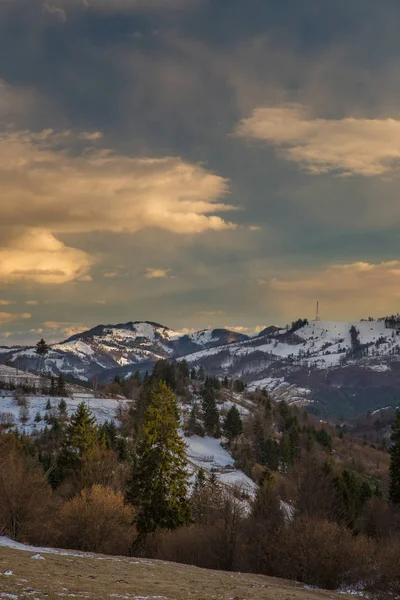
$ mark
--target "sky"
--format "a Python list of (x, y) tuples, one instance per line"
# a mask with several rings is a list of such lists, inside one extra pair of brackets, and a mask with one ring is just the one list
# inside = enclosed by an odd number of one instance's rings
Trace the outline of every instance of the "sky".
[(285, 324), (300, 317), (314, 318), (317, 300), (323, 320), (351, 320), (399, 312), (400, 301), (400, 170), (400, 51), (399, 0), (211, 0), (0, 0), (0, 345), (30, 344), (40, 337), (56, 341), (100, 323), (152, 320), (182, 331), (222, 326), (253, 334), (269, 324)]

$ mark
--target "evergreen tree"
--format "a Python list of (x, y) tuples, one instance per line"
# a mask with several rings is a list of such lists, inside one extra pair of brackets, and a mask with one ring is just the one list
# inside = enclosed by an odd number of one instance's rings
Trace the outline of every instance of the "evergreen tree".
[(57, 382), (57, 395), (60, 396), (65, 396), (67, 392), (66, 391), (66, 387), (65, 378), (62, 372), (60, 372)]
[(51, 381), (50, 388), (49, 392), (51, 396), (56, 396), (57, 394), (57, 387), (56, 385), (54, 376), (51, 376)]
[(205, 431), (209, 435), (217, 438), (220, 437), (220, 430), (219, 413), (216, 404), (214, 388), (210, 385), (206, 385), (202, 391), (202, 407), (204, 422)]
[(193, 404), (192, 408), (190, 412), (185, 431), (185, 435), (189, 436), (194, 435), (198, 435), (204, 437), (204, 430), (202, 425), (199, 419), (199, 410), (197, 404)]
[(192, 368), (190, 374), (190, 376), (191, 380), (195, 380), (197, 375), (196, 374), (196, 369), (194, 368)]
[(171, 389), (163, 382), (159, 382), (152, 390), (150, 404), (147, 411), (143, 427), (143, 437), (139, 444), (130, 485), (129, 499), (138, 506), (137, 528), (141, 535), (152, 532), (160, 528), (174, 529), (181, 525), (189, 523), (191, 518), (189, 502), (187, 498), (187, 476), (184, 443), (178, 432), (179, 422), (179, 414), (176, 399)]
[(198, 378), (200, 381), (204, 381), (205, 379), (205, 371), (203, 366), (201, 365), (198, 372)]
[(48, 353), (50, 349), (48, 345), (43, 338), (41, 340), (36, 343), (35, 353), (39, 356), (39, 372), (41, 373), (43, 368), (44, 358)]
[(223, 425), (223, 430), (225, 435), (230, 442), (241, 434), (243, 430), (243, 425), (241, 417), (237, 408), (234, 404), (228, 412), (225, 418)]
[(245, 391), (245, 388), (246, 386), (243, 380), (237, 379), (234, 383), (234, 388), (236, 392), (241, 393)]
[(45, 407), (46, 412), (47, 410), (51, 410), (52, 408), (51, 402), (50, 399), (48, 399)]
[(95, 449), (99, 443), (98, 429), (94, 418), (89, 410), (83, 402), (78, 407), (75, 413), (72, 415), (70, 425), (67, 434), (67, 445), (72, 449), (78, 452), (80, 459), (85, 454)]
[(389, 496), (392, 503), (396, 504), (400, 504), (400, 410), (397, 410), (395, 422), (392, 427), (392, 432), (391, 437), (392, 445), (390, 449), (390, 473)]
[(44, 356), (48, 354), (50, 348), (43, 338), (41, 340), (36, 343), (36, 347), (35, 352), (40, 356)]
[(61, 399), (58, 405), (58, 409), (60, 413), (63, 417), (66, 417), (67, 413), (67, 404), (65, 400), (66, 399)]

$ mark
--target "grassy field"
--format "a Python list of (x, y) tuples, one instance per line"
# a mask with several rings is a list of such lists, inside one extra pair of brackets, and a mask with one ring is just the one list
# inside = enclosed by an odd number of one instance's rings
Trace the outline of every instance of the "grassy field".
[(205, 570), (190, 566), (143, 559), (112, 557), (97, 555), (73, 555), (41, 554), (42, 559), (32, 558), (35, 553), (1, 547), (0, 552), (0, 599), (15, 600), (23, 599), (42, 600), (59, 600), (63, 598), (73, 598), (77, 600), (104, 600), (108, 599), (143, 600), (302, 600), (345, 599), (348, 595), (309, 589), (303, 585), (261, 576)]

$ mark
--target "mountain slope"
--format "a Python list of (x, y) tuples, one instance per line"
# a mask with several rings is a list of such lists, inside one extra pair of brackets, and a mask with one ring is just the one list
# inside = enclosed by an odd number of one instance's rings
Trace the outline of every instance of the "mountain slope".
[(127, 378), (137, 370), (150, 370), (157, 359), (186, 359), (191, 367), (204, 367), (208, 373), (221, 377), (243, 378), (252, 388), (267, 388), (278, 398), (293, 402), (312, 403), (316, 411), (324, 415), (334, 412), (335, 416), (356, 414), (360, 411), (375, 410), (384, 406), (396, 406), (400, 401), (400, 332), (394, 328), (388, 328), (384, 320), (355, 322), (299, 321), (290, 329), (282, 329), (272, 326), (252, 337), (223, 329), (205, 330), (189, 334), (180, 333), (154, 322), (131, 322), (114, 325), (101, 325), (53, 345), (42, 365), (33, 348), (0, 348), (0, 364), (7, 362), (21, 369), (47, 372), (57, 374), (62, 371), (79, 379), (89, 381), (95, 376), (101, 381), (110, 381), (117, 375)]
[(220, 571), (213, 571), (187, 565), (147, 559), (108, 556), (55, 550), (21, 545), (0, 537), (0, 597), (18, 600), (29, 597), (40, 598), (45, 597), (49, 600), (56, 600), (62, 596), (75, 598), (79, 600), (108, 600), (114, 598), (125, 598), (129, 600), (188, 600), (218, 600), (246, 598), (248, 600), (309, 600), (340, 599), (351, 598), (345, 594), (337, 594), (286, 581), (263, 576)]
[(110, 325), (100, 325), (89, 330), (73, 336), (62, 342), (52, 345), (49, 353), (42, 362), (35, 352), (35, 348), (2, 348), (0, 355), (0, 363), (8, 362), (12, 365), (25, 370), (35, 370), (57, 375), (60, 371), (83, 380), (90, 380), (93, 376), (108, 372), (104, 379), (111, 377), (118, 373), (122, 375), (134, 372), (138, 367), (142, 370), (150, 369), (158, 359), (182, 357), (198, 350), (247, 339), (245, 335), (223, 329), (206, 330), (190, 334), (183, 334), (153, 322), (129, 322), (124, 324)]

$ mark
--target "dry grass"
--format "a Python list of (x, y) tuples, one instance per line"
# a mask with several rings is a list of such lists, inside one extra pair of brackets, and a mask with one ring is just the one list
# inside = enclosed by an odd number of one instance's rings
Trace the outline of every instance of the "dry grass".
[[(82, 556), (47, 554), (42, 554), (44, 560), (32, 560), (33, 552), (4, 548), (0, 548), (0, 599), (15, 600), (23, 599), (44, 600), (59, 600), (63, 598), (73, 598), (77, 600), (104, 600), (108, 599), (143, 600), (300, 600), (346, 599), (346, 595), (324, 591), (307, 589), (299, 584), (261, 576), (205, 570), (185, 565), (143, 559), (110, 557), (99, 555)], [(5, 575), (6, 570), (12, 571), (12, 575)]]

